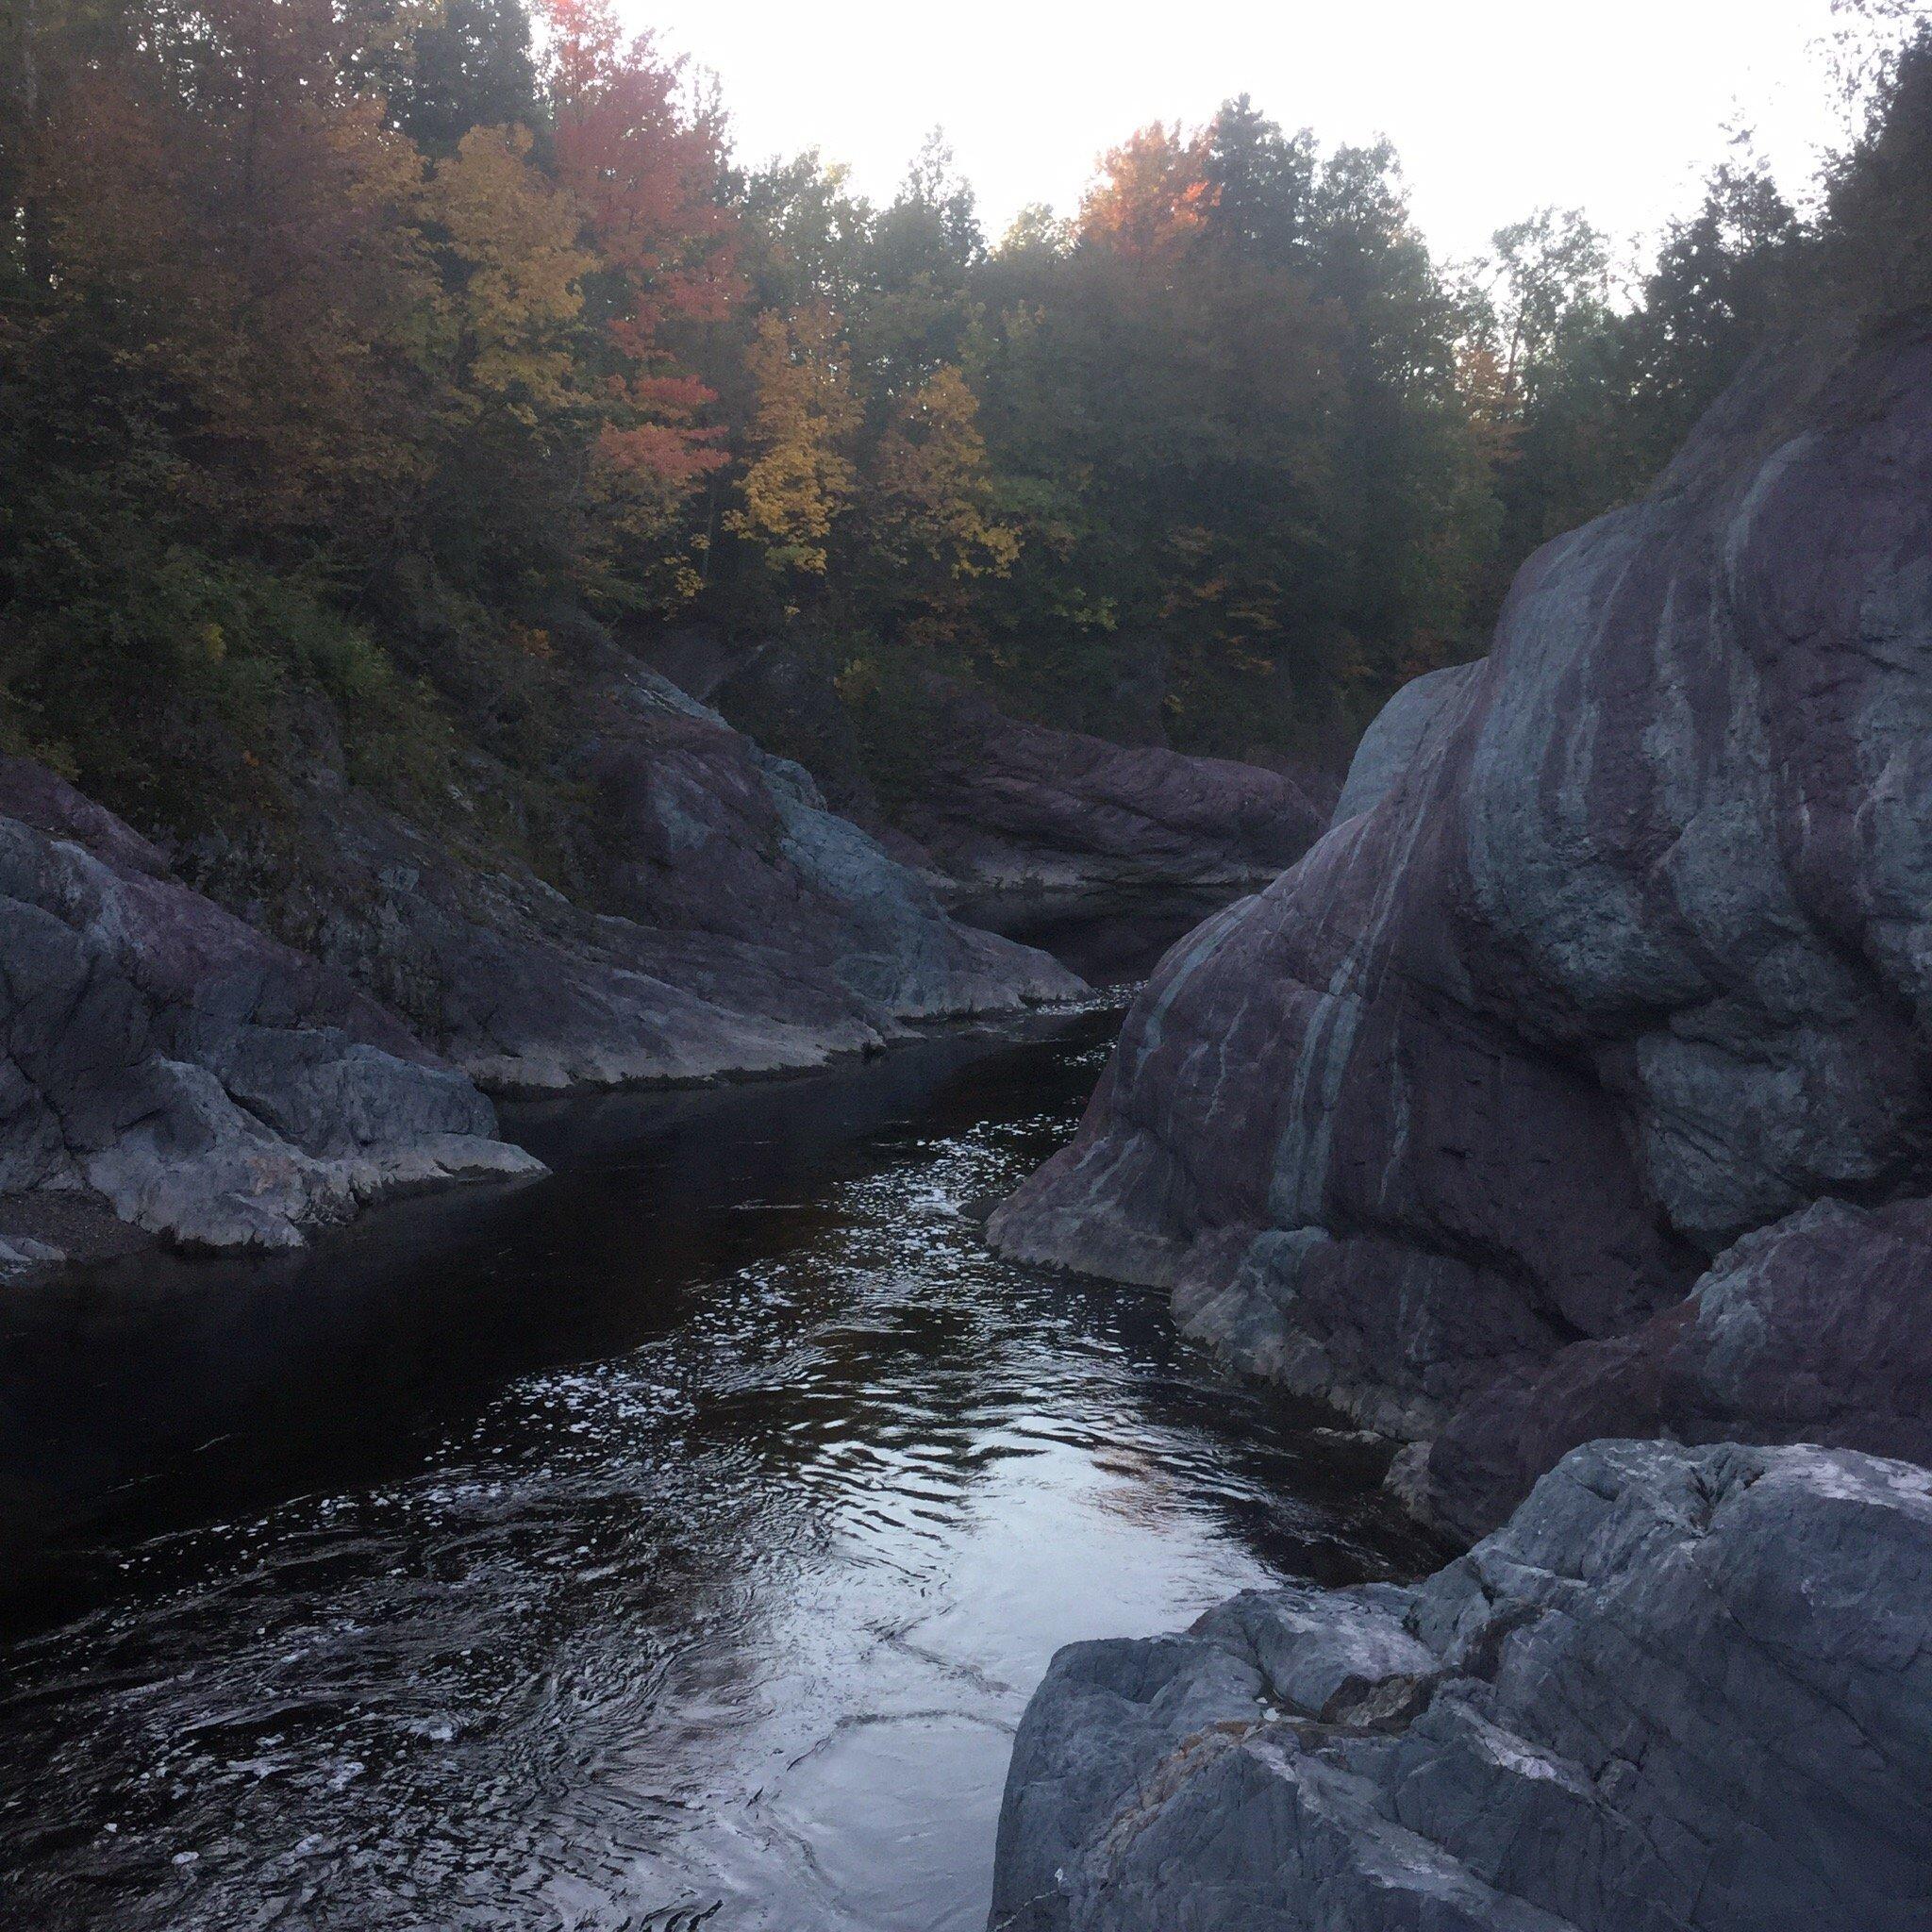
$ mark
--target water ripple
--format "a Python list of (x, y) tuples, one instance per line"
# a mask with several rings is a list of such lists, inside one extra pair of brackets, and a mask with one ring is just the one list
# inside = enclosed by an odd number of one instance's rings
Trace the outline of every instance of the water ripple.
[[(1155, 1299), (1034, 1274), (989, 1256), (965, 1205), (1010, 1187), (1072, 1124), (1095, 1048), (1079, 1035), (1024, 1044), (972, 1084), (976, 1119), (952, 1118), (944, 1090), (843, 1155), (723, 1208), (738, 1231), (715, 1260), (683, 1250), (675, 1319), (621, 1353), (521, 1374), (453, 1417), (386, 1479), (289, 1495), (226, 1520), (149, 1530), (96, 1552), (111, 1579), (78, 1613), (13, 1643), (0, 1697), (0, 1921), (56, 1931), (603, 1928), (958, 1928), (983, 1922), (997, 1799), (1013, 1723), (1054, 1648), (1080, 1636), (1173, 1626), (1236, 1588), (1293, 1574), (1334, 1580), (1399, 1573), (1421, 1557), (1380, 1506), (1367, 1452), (1254, 1391), (1231, 1389), (1172, 1336)], [(665, 1270), (627, 1191), (651, 1163), (611, 1155), (606, 1211), (636, 1223), (636, 1260), (609, 1227), (581, 1241), (598, 1269)]]

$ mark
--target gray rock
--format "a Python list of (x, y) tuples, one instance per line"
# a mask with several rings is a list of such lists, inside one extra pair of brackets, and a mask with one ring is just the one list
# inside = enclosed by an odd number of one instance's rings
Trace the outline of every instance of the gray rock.
[(32, 1233), (34, 1201), (53, 1194), (108, 1208), (120, 1222), (190, 1246), (284, 1248), (384, 1193), (458, 1178), (539, 1174), (541, 1164), (496, 1139), (493, 1109), (468, 1079), (425, 1049), (391, 1016), (336, 974), (262, 936), (173, 877), (160, 852), (42, 767), (23, 759), (0, 759), (0, 1269), (12, 1274), (59, 1261), (65, 1251)]
[[(1932, 1194), (1932, 326), (1923, 321), (1860, 345), (1825, 340), (1761, 360), (1712, 413), (1650, 498), (1546, 546), (1521, 572), (1488, 658), (1404, 700), (1366, 747), (1353, 805), (1292, 872), (1176, 946), (1141, 997), (1076, 1140), (991, 1219), (992, 1241), (1018, 1257), (1172, 1288), (1181, 1323), (1231, 1358), (1415, 1441), (1454, 1440), (1455, 1455), (1402, 1465), (1408, 1490), (1465, 1531), (1495, 1523), (1547, 1460), (1503, 1454), (1546, 1369), (1578, 1347), (1629, 1339), (1683, 1300), (1731, 1244), (1835, 1196), (1874, 1208)], [(1822, 1348), (1835, 1389), (1782, 1404), (1778, 1377), (1824, 1336), (1817, 1298), (1781, 1296), (1764, 1374), (1731, 1374), (1741, 1341), (1704, 1349), (1698, 1406), (1732, 1435), (1812, 1433), (1830, 1410), (1832, 1440), (1918, 1454), (1920, 1424), (1854, 1349)], [(1577, 1402), (1521, 1436), (1556, 1453), (1584, 1431), (1649, 1425), (1637, 1411), (1583, 1422), (1591, 1356), (1572, 1357)], [(1921, 1322), (1915, 1280), (1888, 1269), (1869, 1276), (1898, 1328)]]
[(230, 904), (258, 906), (279, 935), (349, 974), (488, 1091), (511, 1096), (802, 1070), (840, 1054), (874, 1051), (920, 1022), (1001, 1012), (1086, 990), (1047, 956), (950, 920), (926, 881), (827, 807), (803, 768), (768, 756), (707, 708), (585, 625), (572, 642), (581, 660), (579, 708), (566, 769), (588, 801), (573, 822), (569, 894), (522, 867), (478, 865), (360, 791), (340, 786), (315, 792), (300, 871), (291, 874), (282, 853), (223, 848), (199, 855), (214, 890)]
[(1567, 1456), (1504, 1528), (1418, 1589), (1251, 1593), (1207, 1616), (1185, 1637), (1075, 1645), (1058, 1654), (1020, 1725), (1003, 1809), (991, 1926), (998, 1932), (1753, 1932), (1836, 1924), (1905, 1932), (1932, 1917), (1932, 1475), (1907, 1465), (1840, 1451), (1600, 1442)]
[(1469, 698), (1481, 668), (1479, 662), (1447, 667), (1415, 677), (1394, 694), (1370, 724), (1356, 752), (1330, 824), (1338, 824), (1374, 808), (1409, 768), (1421, 762), (1439, 737), (1450, 727), (1460, 705)]

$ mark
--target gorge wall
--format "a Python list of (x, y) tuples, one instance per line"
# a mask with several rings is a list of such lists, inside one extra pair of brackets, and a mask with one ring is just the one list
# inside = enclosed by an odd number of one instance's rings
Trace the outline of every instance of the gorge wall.
[(581, 701), (562, 775), (583, 801), (571, 822), (573, 894), (528, 870), (428, 831), (322, 759), (298, 775), (296, 817), (259, 843), (230, 834), (171, 856), (30, 759), (0, 763), (0, 1275), (91, 1257), (148, 1236), (197, 1249), (288, 1247), (383, 1194), (456, 1179), (529, 1175), (541, 1165), (500, 1140), (489, 1094), (531, 1094), (799, 1069), (882, 1046), (922, 1021), (997, 1012), (1084, 990), (1047, 956), (949, 919), (927, 881), (827, 807), (804, 770), (771, 757), (587, 625), (578, 639)]
[(822, 779), (837, 808), (859, 820), (900, 858), (970, 897), (1014, 893), (1100, 897), (1166, 890), (1228, 891), (1270, 882), (1303, 855), (1326, 825), (1336, 781), (1312, 761), (1291, 771), (1179, 752), (1152, 740), (1127, 742), (1013, 716), (985, 692), (951, 677), (927, 673), (890, 730), (872, 732), (891, 738), (891, 798), (883, 800), (868, 766), (861, 725), (823, 661), (774, 638), (746, 642), (697, 627), (669, 632), (652, 643), (651, 659), (669, 678), (756, 738), (791, 752)]
[(1401, 697), (1362, 747), (1337, 822), (1296, 869), (1178, 945), (1139, 1000), (1077, 1140), (993, 1217), (991, 1239), (1014, 1256), (1172, 1288), (1180, 1323), (1254, 1369), (1411, 1441), (1397, 1477), (1424, 1514), (1465, 1536), (1493, 1528), (1563, 1449), (1594, 1436), (1669, 1428), (1694, 1440), (1790, 1438), (1920, 1454), (1932, 1397), (1923, 1349), (1932, 956), (1932, 332), (1923, 319), (1859, 345), (1822, 339), (1759, 361), (1718, 406), (1649, 498), (1546, 546), (1519, 575), (1489, 658)]

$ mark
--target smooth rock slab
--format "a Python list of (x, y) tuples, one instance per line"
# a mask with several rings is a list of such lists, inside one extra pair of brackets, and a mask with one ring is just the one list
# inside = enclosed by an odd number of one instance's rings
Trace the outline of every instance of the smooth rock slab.
[(566, 770), (587, 795), (569, 830), (571, 891), (508, 863), (488, 870), (341, 779), (317, 783), (294, 871), (282, 851), (256, 854), (230, 843), (200, 855), (218, 892), (231, 904), (257, 906), (278, 933), (355, 979), (489, 1091), (518, 1096), (804, 1070), (838, 1055), (875, 1051), (922, 1022), (997, 1013), (1084, 992), (1084, 984), (1045, 955), (950, 919), (926, 880), (827, 806), (804, 769), (771, 756), (586, 623), (569, 635), (577, 697)]
[(1185, 1637), (1074, 1645), (1058, 1656), (1020, 1726), (1003, 1809), (991, 1927), (997, 1932), (1774, 1932), (1843, 1924), (1867, 1932), (1917, 1932), (1932, 1916), (1932, 1476), (1916, 1467), (1843, 1451), (1598, 1442), (1574, 1451), (1541, 1482), (1508, 1524), (1419, 1588), (1250, 1593), (1208, 1615)]

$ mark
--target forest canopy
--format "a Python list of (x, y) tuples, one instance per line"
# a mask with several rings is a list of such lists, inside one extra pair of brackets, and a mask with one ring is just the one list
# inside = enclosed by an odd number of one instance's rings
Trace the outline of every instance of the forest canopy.
[(1647, 487), (1690, 424), (1759, 342), (1824, 308), (1873, 328), (1932, 299), (1932, 39), (1907, 33), (1861, 86), (1862, 121), (1802, 215), (1747, 154), (1720, 165), (1633, 291), (1617, 287), (1608, 242), (1579, 211), (1529, 209), (1475, 265), (1437, 260), (1411, 222), (1399, 160), (1388, 144), (1328, 146), (1240, 97), (1194, 125), (1124, 130), (1071, 220), (1034, 208), (992, 237), (938, 136), (880, 207), (818, 152), (750, 165), (732, 151), (725, 109), (681, 64), (596, 0), (22, 0), (8, 12), (0, 106), (0, 744), (44, 758), (151, 826), (261, 804), (270, 773), (333, 733), (364, 781), (435, 793), (469, 735), (541, 773), (559, 636), (578, 610), (622, 630), (702, 622), (732, 635), (781, 635), (822, 660), (856, 711), (887, 714), (932, 671), (977, 681), (1011, 708), (1054, 722), (1260, 759), (1336, 759), (1390, 690), (1421, 670), (1477, 654), (1513, 570), (1539, 542)]

